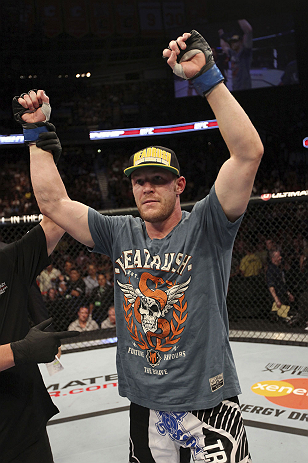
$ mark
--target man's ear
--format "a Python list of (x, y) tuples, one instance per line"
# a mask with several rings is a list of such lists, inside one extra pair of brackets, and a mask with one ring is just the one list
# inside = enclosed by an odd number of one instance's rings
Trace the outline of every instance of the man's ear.
[(175, 188), (176, 194), (180, 195), (184, 190), (186, 185), (186, 179), (182, 176), (176, 179), (176, 184)]

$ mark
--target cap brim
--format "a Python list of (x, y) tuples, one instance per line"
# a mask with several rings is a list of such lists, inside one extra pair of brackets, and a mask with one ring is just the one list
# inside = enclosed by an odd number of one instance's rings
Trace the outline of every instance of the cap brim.
[(176, 175), (179, 176), (180, 174), (178, 169), (174, 167), (156, 163), (143, 163), (137, 166), (133, 166), (129, 167), (124, 170), (124, 173), (128, 178), (136, 169), (144, 167), (154, 167), (163, 168), (170, 171)]

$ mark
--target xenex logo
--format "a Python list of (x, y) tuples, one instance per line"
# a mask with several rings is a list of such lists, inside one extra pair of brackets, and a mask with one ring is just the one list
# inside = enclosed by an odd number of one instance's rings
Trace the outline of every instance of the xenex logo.
[(278, 380), (262, 381), (254, 384), (250, 389), (256, 394), (264, 396), (266, 399), (273, 403), (284, 407), (296, 409), (308, 409), (308, 379), (304, 378), (293, 378), (282, 381)]

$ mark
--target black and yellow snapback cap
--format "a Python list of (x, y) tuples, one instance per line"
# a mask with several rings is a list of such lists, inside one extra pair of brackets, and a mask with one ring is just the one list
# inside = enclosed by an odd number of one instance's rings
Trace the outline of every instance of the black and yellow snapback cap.
[(132, 174), (132, 172), (141, 167), (161, 167), (170, 171), (174, 173), (175, 175), (180, 176), (180, 168), (178, 160), (173, 150), (160, 146), (150, 146), (139, 151), (135, 153), (130, 157), (129, 162), (129, 166), (124, 170), (124, 174), (128, 177)]

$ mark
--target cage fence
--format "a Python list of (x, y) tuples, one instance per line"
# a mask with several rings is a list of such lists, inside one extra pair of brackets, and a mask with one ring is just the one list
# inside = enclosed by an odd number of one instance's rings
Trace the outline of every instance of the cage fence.
[[(231, 340), (288, 344), (308, 345), (308, 302), (308, 191), (293, 193), (281, 193), (251, 198), (234, 245), (227, 299)], [(62, 340), (62, 352), (100, 347), (117, 341), (115, 328), (102, 328), (101, 324), (107, 319), (109, 307), (113, 305), (113, 266), (109, 257), (90, 252), (66, 233), (51, 256), (52, 268), (58, 270), (46, 286), (41, 274), (37, 278), (46, 308), (52, 318), (55, 330), (66, 330), (77, 317), (78, 309), (83, 306), (89, 307), (96, 325), (91, 331), (81, 333), (77, 342), (73, 344), (68, 340)], [(0, 241), (10, 243), (20, 238), (41, 220), (41, 216), (34, 215), (17, 217), (1, 218)], [(104, 276), (102, 285), (92, 287), (83, 283), (88, 275), (91, 267), (100, 275)], [(127, 214), (138, 215), (137, 208), (101, 211), (101, 213), (112, 215)], [(81, 290), (78, 296), (72, 295), (72, 288), (78, 286)], [(182, 209), (191, 210), (193, 203), (182, 203)], [(70, 269), (75, 269), (75, 282), (71, 280)]]

